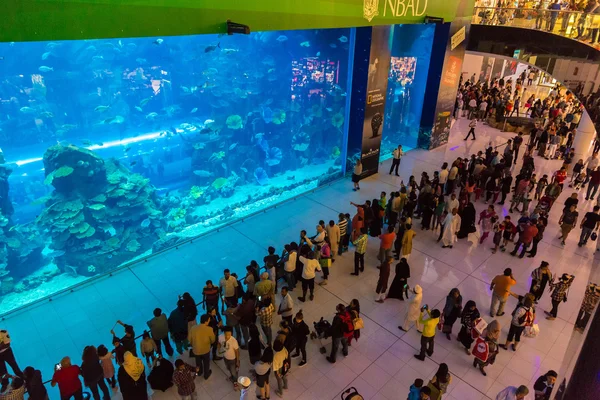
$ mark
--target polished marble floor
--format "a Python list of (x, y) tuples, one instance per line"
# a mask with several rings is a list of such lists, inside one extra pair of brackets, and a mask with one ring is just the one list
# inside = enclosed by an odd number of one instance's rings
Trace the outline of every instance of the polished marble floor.
[[(286, 399), (336, 399), (344, 388), (355, 386), (365, 399), (403, 399), (415, 378), (430, 379), (441, 362), (447, 363), (454, 377), (445, 400), (478, 400), (492, 398), (505, 386), (526, 384), (531, 386), (537, 377), (549, 369), (558, 369), (573, 331), (573, 325), (594, 259), (593, 243), (580, 249), (577, 245), (578, 229), (573, 232), (564, 249), (557, 238), (557, 223), (562, 206), (552, 208), (549, 226), (535, 258), (517, 259), (506, 253), (490, 254), (491, 237), (483, 246), (474, 246), (462, 240), (451, 249), (443, 249), (435, 242), (436, 234), (418, 229), (410, 262), (411, 272), (410, 285), (420, 284), (424, 290), (424, 303), (441, 308), (450, 289), (459, 287), (465, 301), (474, 299), (482, 311), (488, 310), (490, 298), (489, 283), (494, 276), (511, 266), (518, 282), (515, 292), (524, 293), (529, 289), (529, 274), (543, 260), (549, 261), (554, 273), (568, 272), (577, 275), (567, 303), (561, 304), (557, 320), (547, 322), (541, 310), (550, 310), (549, 294), (540, 301), (537, 318), (541, 331), (536, 339), (525, 338), (517, 352), (502, 351), (495, 364), (487, 369), (487, 377), (482, 376), (457, 342), (437, 335), (433, 357), (422, 362), (412, 358), (419, 345), (419, 335), (413, 327), (407, 334), (397, 328), (404, 315), (404, 304), (398, 300), (389, 300), (382, 304), (374, 303), (374, 291), (378, 274), (376, 257), (379, 240), (369, 240), (365, 274), (357, 278), (350, 275), (353, 258), (352, 251), (339, 258), (333, 267), (329, 286), (317, 287), (315, 301), (295, 306), (302, 309), (309, 324), (323, 316), (331, 320), (338, 302), (347, 303), (353, 298), (359, 299), (365, 324), (361, 339), (353, 345), (347, 358), (341, 357), (335, 365), (329, 364), (319, 352), (319, 342), (309, 342), (309, 364), (302, 368), (292, 367)], [(81, 361), (81, 349), (88, 344), (109, 344), (111, 328), (117, 319), (136, 326), (136, 333), (141, 333), (156, 306), (168, 312), (174, 307), (178, 294), (188, 291), (199, 301), (205, 279), (217, 279), (225, 267), (242, 274), (249, 260), (262, 258), (271, 244), (280, 250), (283, 244), (297, 239), (300, 229), (312, 230), (319, 220), (335, 219), (339, 212), (353, 212), (350, 201), (358, 202), (379, 197), (379, 192), (397, 190), (401, 179), (407, 181), (409, 176), (438, 169), (443, 162), (474, 153), (489, 143), (500, 146), (512, 135), (479, 125), (476, 141), (462, 141), (468, 122), (461, 118), (453, 127), (449, 145), (433, 151), (414, 150), (406, 154), (401, 163), (401, 178), (388, 175), (389, 160), (380, 167), (382, 172), (361, 182), (362, 191), (352, 192), (350, 181), (340, 181), (214, 233), (158, 257), (119, 272), (3, 320), (1, 326), (10, 331), (16, 356), (21, 366), (33, 365), (42, 370), (45, 379), (50, 379), (53, 365), (66, 355), (70, 355), (75, 363)], [(240, 395), (225, 381), (224, 364), (213, 365), (213, 376), (207, 381), (197, 378), (199, 399), (237, 399)], [(560, 162), (536, 158), (536, 174), (550, 174), (560, 166)], [(152, 399), (178, 399), (174, 389), (164, 393), (153, 393)], [(510, 318), (509, 312), (500, 319), (505, 340)], [(242, 373), (248, 371), (247, 353), (242, 350)], [(582, 201), (579, 208), (580, 214), (592, 207), (591, 202)], [(516, 300), (510, 299), (506, 310), (513, 310)], [(559, 201), (560, 205), (572, 191), (567, 189)], [(486, 206), (480, 202), (476, 205), (479, 212)], [(56, 392), (51, 392), (51, 399), (58, 398)], [(293, 295), (295, 300), (300, 292), (298, 288)], [(277, 385), (272, 377), (272, 389)]]

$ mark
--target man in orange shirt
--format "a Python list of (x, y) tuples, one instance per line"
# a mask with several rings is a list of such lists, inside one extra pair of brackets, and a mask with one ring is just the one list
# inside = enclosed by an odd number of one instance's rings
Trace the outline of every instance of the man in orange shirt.
[(387, 232), (382, 234), (379, 236), (380, 240), (380, 247), (379, 251), (378, 260), (383, 263), (391, 256), (392, 246), (396, 237), (394, 230), (394, 226), (388, 226)]
[(498, 275), (491, 281), (490, 290), (492, 290), (492, 297), (490, 311), (491, 317), (505, 315), (503, 310), (508, 297), (509, 297), (511, 287), (516, 284), (516, 281), (512, 275), (512, 271), (510, 268), (506, 268), (503, 275)]

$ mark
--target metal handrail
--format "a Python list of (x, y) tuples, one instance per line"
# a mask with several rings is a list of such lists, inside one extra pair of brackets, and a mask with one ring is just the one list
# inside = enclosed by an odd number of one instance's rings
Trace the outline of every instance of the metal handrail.
[[(135, 341), (142, 337), (147, 331), (148, 330), (144, 330), (143, 333), (135, 337), (134, 340)], [(48, 380), (43, 382), (43, 385), (45, 385), (52, 382), (52, 379), (50, 379)], [(204, 300), (200, 302), (195, 304), (196, 306), (197, 307), (203, 304), (204, 304)]]
[(86, 280), (53, 293), (13, 309), (0, 315), (0, 321), (4, 321), (9, 316), (41, 303), (52, 300), (64, 294), (73, 292), (77, 289), (94, 283), (96, 281), (109, 277), (118, 272), (148, 261), (148, 260), (156, 257), (187, 244), (191, 244), (194, 241), (234, 225), (243, 222), (247, 219), (267, 212), (278, 207), (296, 200), (301, 197), (329, 187), (345, 178), (340, 170), (340, 176), (327, 183), (289, 198), (260, 210), (255, 211), (241, 218), (227, 222), (220, 226), (202, 233), (196, 236), (184, 239), (171, 246), (142, 258), (136, 258), (100, 275), (90, 277)]
[(486, 25), (516, 27), (544, 31), (588, 44), (583, 38), (589, 29), (594, 29), (591, 25), (598, 25), (600, 28), (600, 14), (592, 14), (577, 10), (553, 10), (545, 8), (485, 7), (474, 7), (472, 23), (479, 25)]

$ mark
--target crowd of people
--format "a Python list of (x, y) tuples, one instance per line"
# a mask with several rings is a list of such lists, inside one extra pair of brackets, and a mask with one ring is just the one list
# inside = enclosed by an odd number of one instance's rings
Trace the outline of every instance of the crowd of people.
[[(417, 231), (433, 231), (432, 239), (451, 249), (457, 241), (465, 239), (477, 246), (491, 240), (490, 252), (504, 251), (512, 245), (511, 256), (534, 258), (548, 223), (548, 215), (562, 191), (573, 188), (560, 217), (561, 242), (564, 246), (572, 229), (581, 228), (578, 244), (583, 247), (600, 228), (600, 204), (580, 217), (578, 192), (587, 186), (586, 199), (593, 199), (600, 185), (600, 168), (597, 154), (574, 163), (572, 146), (581, 106), (572, 96), (555, 90), (544, 101), (528, 98), (524, 108), (539, 120), (527, 138), (521, 131), (502, 148), (489, 147), (468, 158), (458, 158), (430, 174), (423, 170), (418, 180), (412, 175), (398, 190), (363, 203), (350, 203), (356, 213), (339, 213), (337, 221), (319, 221), (314, 232), (301, 231), (298, 240), (285, 244), (280, 254), (270, 246), (261, 264), (253, 259), (240, 276), (226, 268), (218, 283), (207, 280), (199, 303), (188, 292), (181, 295), (169, 316), (157, 307), (140, 337), (133, 326), (117, 320), (124, 333), (119, 336), (112, 327), (111, 349), (105, 345), (84, 347), (80, 365), (65, 356), (56, 367), (50, 384), (58, 386), (62, 399), (83, 399), (83, 385), (87, 386), (95, 400), (111, 398), (111, 389), (119, 389), (124, 400), (148, 399), (148, 388), (165, 391), (175, 385), (181, 399), (196, 399), (196, 376), (211, 379), (211, 362), (221, 362), (233, 387), (240, 392), (241, 398), (271, 398), (270, 378), (273, 374), (277, 384), (274, 394), (283, 398), (288, 387), (287, 375), (291, 368), (304, 367), (308, 362), (306, 347), (310, 336), (331, 339), (331, 349), (326, 359), (334, 364), (340, 354), (347, 357), (352, 341), (357, 341), (364, 326), (358, 300), (337, 304), (332, 322), (318, 321), (312, 333), (291, 293), (297, 292), (297, 302), (315, 301), (315, 285), (328, 285), (331, 265), (353, 247), (354, 271), (356, 278), (365, 271), (365, 255), (369, 240), (380, 240), (377, 253), (379, 276), (375, 290), (375, 302), (382, 303), (390, 299), (406, 300), (406, 308), (400, 330), (408, 331), (414, 323), (421, 336), (420, 351), (413, 356), (421, 361), (433, 355), (437, 330), (450, 340), (457, 320), (461, 327), (456, 337), (473, 360), (473, 366), (485, 376), (503, 349), (517, 351), (522, 335), (536, 336), (536, 304), (549, 289), (553, 308), (546, 312), (548, 321), (555, 319), (575, 277), (568, 274), (555, 275), (545, 260), (532, 272), (530, 292), (521, 294), (511, 291), (516, 282), (509, 267), (491, 281), (490, 317), (502, 316), (509, 297), (517, 298), (505, 343), (501, 343), (501, 324), (496, 318), (487, 323), (475, 300), (464, 300), (458, 288), (451, 289), (442, 310), (423, 305), (423, 287), (410, 284), (410, 258)], [(455, 114), (467, 115), (473, 121), (509, 115), (520, 109), (519, 99), (525, 96), (525, 75), (513, 88), (511, 81), (495, 80), (489, 85), (469, 82), (462, 83)], [(0, 372), (3, 376), (0, 399), (24, 399), (43, 400), (49, 398), (40, 371), (30, 366), (21, 371), (11, 350), (9, 332), (0, 331)], [(418, 378), (410, 388), (409, 399), (440, 399), (452, 382), (449, 366), (441, 363), (437, 372), (428, 382)], [(597, 286), (589, 285), (575, 328), (583, 331), (600, 296)], [(541, 156), (564, 162), (552, 176), (536, 176), (534, 152)], [(548, 399), (557, 376), (555, 371), (548, 371), (532, 387), (537, 399)], [(521, 399), (529, 393), (527, 385), (503, 389), (496, 399)], [(251, 375), (240, 377), (241, 351), (247, 351)], [(403, 153), (399, 145), (389, 174), (397, 173)], [(361, 164), (353, 172), (354, 189), (360, 190)], [(506, 202), (510, 202), (509, 214), (501, 217), (496, 207)], [(487, 208), (477, 215), (474, 203), (483, 202)], [(514, 166), (520, 157), (524, 163), (514, 178)], [(390, 284), (392, 265), (396, 260), (395, 273)], [(12, 368), (14, 376), (7, 374), (6, 363)], [(476, 123), (471, 129), (474, 140)]]

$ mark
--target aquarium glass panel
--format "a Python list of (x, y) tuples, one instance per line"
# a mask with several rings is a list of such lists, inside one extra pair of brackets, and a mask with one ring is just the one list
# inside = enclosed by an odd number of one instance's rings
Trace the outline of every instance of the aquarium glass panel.
[(350, 28), (306, 31), (266, 32), (230, 36), (214, 35), (0, 44), (0, 310), (1, 314), (177, 244), (315, 188), (340, 176), (346, 111)]
[(419, 25), (396, 25), (393, 32), (392, 55), (390, 67), (386, 101), (385, 124), (383, 131), (380, 153), (380, 161), (391, 158), (393, 150), (399, 145), (403, 145), (403, 152), (416, 147), (431, 54), (431, 50), (435, 28), (434, 24), (421, 24)]

